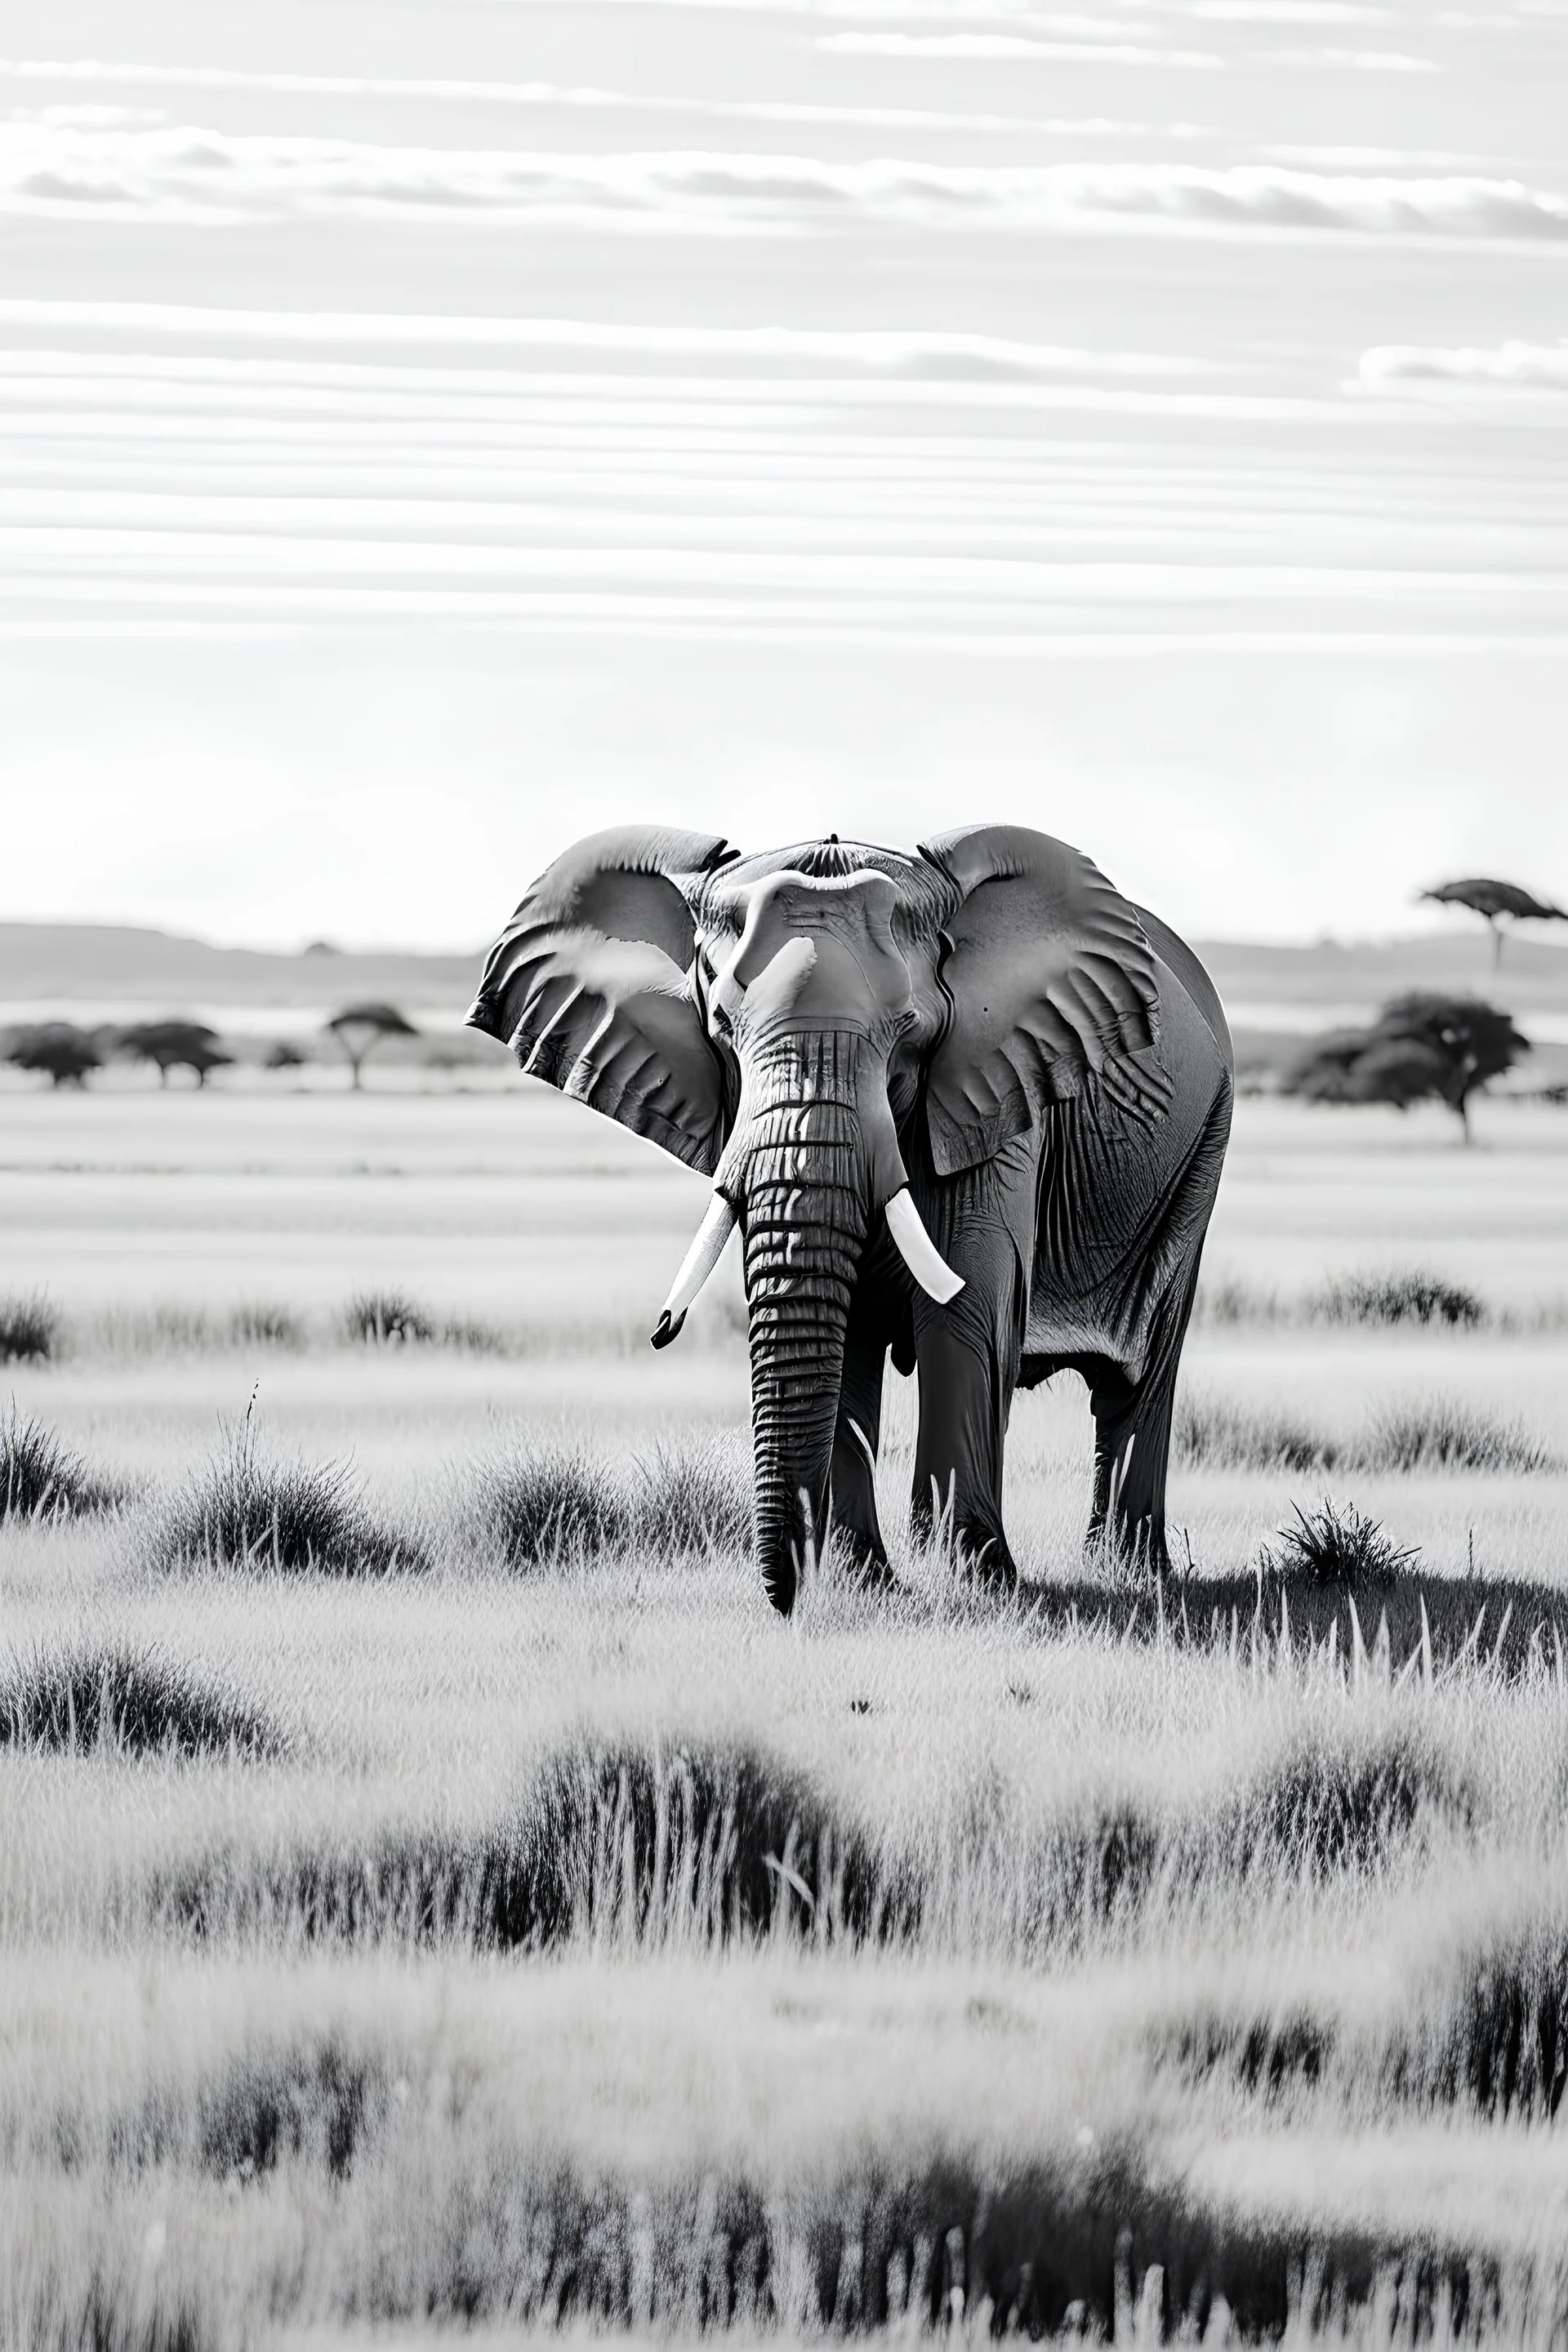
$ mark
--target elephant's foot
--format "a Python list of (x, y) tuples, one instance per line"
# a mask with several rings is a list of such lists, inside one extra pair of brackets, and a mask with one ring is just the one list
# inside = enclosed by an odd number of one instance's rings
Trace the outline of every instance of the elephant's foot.
[(836, 1524), (833, 1532), (836, 1553), (848, 1581), (868, 1593), (891, 1592), (900, 1589), (891, 1568), (879, 1530)]
[(999, 1599), (1011, 1597), (1020, 1585), (1020, 1574), (1005, 1538), (1000, 1529), (977, 1527), (958, 1531), (955, 1548), (958, 1561), (973, 1583), (987, 1594)]
[(1163, 1523), (1146, 1517), (1134, 1520), (1119, 1515), (1110, 1522), (1102, 1515), (1091, 1517), (1085, 1538), (1085, 1555), (1103, 1559), (1107, 1553), (1120, 1565), (1161, 1584), (1173, 1573)]
[(1020, 1584), (1019, 1571), (1000, 1523), (992, 1513), (981, 1512), (967, 1517), (950, 1509), (938, 1515), (928, 1503), (923, 1510), (918, 1498), (910, 1511), (910, 1534), (921, 1546), (938, 1546), (951, 1557), (961, 1572), (980, 1589), (999, 1598), (1010, 1595)]

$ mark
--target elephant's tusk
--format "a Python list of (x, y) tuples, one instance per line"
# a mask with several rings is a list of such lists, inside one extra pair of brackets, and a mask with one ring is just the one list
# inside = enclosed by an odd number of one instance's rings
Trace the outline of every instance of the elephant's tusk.
[(737, 1212), (721, 1192), (715, 1192), (675, 1280), (651, 1339), (655, 1349), (668, 1345), (678, 1337), (686, 1314), (715, 1268), (737, 1221)]
[(897, 1247), (916, 1281), (938, 1304), (948, 1304), (964, 1286), (962, 1278), (946, 1264), (928, 1234), (907, 1187), (894, 1193), (885, 1205), (888, 1223)]

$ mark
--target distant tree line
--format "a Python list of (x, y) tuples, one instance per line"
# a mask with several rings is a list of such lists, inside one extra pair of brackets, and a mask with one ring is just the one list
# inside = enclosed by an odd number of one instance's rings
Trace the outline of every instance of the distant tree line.
[[(79, 1087), (114, 1058), (140, 1062), (157, 1068), (160, 1087), (167, 1087), (171, 1071), (188, 1070), (201, 1088), (213, 1070), (236, 1065), (215, 1029), (192, 1018), (172, 1017), (121, 1026), (103, 1025), (89, 1029), (63, 1020), (30, 1024), (12, 1031), (0, 1050), (0, 1058), (19, 1070), (47, 1076), (56, 1087)], [(390, 1036), (415, 1038), (422, 1033), (396, 1008), (383, 1003), (347, 1006), (324, 1024), (324, 1033), (342, 1048), (349, 1066), (353, 1089), (362, 1089), (363, 1063), (375, 1046)], [(305, 1067), (312, 1057), (293, 1041), (277, 1040), (262, 1060), (263, 1068), (275, 1072)]]

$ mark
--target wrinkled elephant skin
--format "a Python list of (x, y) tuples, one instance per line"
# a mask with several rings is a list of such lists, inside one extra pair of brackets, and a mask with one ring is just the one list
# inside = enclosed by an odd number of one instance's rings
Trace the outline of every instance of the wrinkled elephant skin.
[(1004, 1441), (1014, 1391), (1071, 1368), (1088, 1382), (1097, 1433), (1091, 1528), (1160, 1570), (1165, 1564), (1165, 1486), (1174, 1381), (1230, 1125), (1231, 1040), (1213, 985), (1190, 949), (1067, 845), (1022, 828), (983, 824), (942, 836), (910, 855), (832, 839), (744, 858), (717, 836), (653, 828), (619, 828), (576, 844), (532, 886), (490, 955), (469, 1021), (513, 1047), (523, 1067), (653, 1140), (714, 1181), (714, 1200), (653, 1336), (668, 1342), (736, 1223), (742, 1229), (751, 1346), (757, 1559), (774, 1606), (791, 1609), (803, 1567), (834, 1528), (867, 1567), (886, 1566), (874, 1490), (886, 1357), (920, 1378), (913, 1525), (953, 1542), (980, 1573), (1007, 1584), (1016, 1576), (1001, 1517)]

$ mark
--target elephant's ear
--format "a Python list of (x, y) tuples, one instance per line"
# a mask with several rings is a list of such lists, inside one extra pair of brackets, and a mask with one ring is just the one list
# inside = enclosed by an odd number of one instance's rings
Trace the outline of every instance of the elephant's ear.
[(521, 1067), (662, 1146), (688, 1165), (710, 1174), (717, 1165), (725, 1117), (724, 1077), (691, 992), (694, 922), (688, 892), (731, 854), (720, 835), (629, 826), (590, 836), (565, 852), (531, 887), (490, 953), (468, 1023), (513, 1047)]
[(945, 927), (952, 946), (942, 969), (952, 1017), (928, 1066), (927, 1096), (933, 1162), (942, 1176), (979, 1164), (1037, 1121), (1047, 1105), (1078, 1095), (1092, 1078), (1124, 1109), (1147, 1120), (1169, 1101), (1169, 1080), (1156, 1061), (1158, 998), (1154, 955), (1133, 908), (1083, 854), (1051, 837), (1020, 827), (991, 825), (958, 829), (921, 847), (962, 895)]

